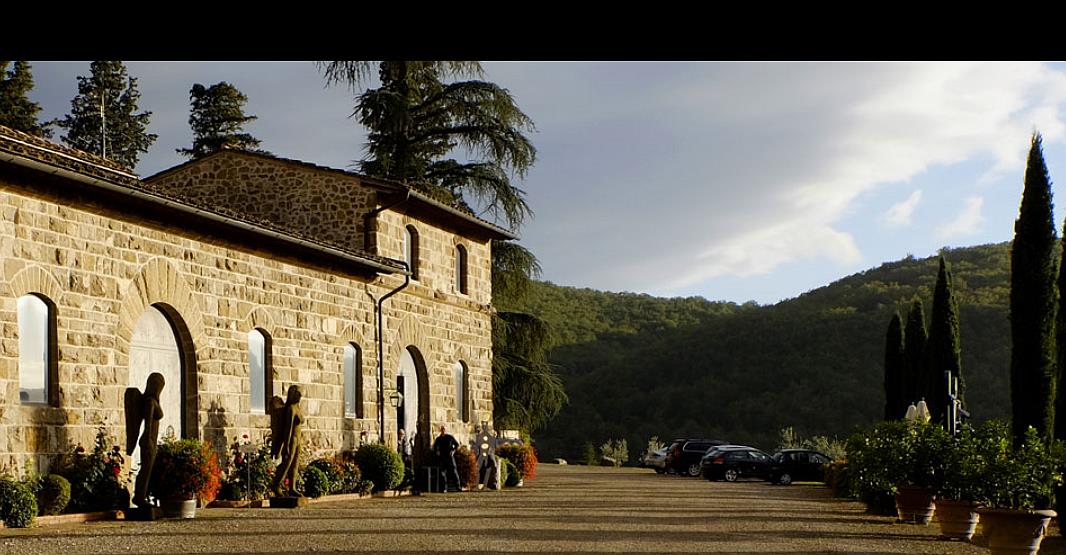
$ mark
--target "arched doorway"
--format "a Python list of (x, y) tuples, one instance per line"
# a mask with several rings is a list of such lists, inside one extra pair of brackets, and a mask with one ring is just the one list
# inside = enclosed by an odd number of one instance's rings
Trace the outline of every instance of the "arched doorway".
[[(170, 317), (164, 311), (167, 307), (159, 305), (154, 305), (147, 308), (136, 321), (130, 343), (128, 385), (143, 391), (149, 375), (154, 372), (164, 375), (165, 385), (159, 399), (163, 414), (159, 429), (160, 439), (169, 435), (176, 437), (187, 437), (186, 412), (183, 402), (185, 395), (185, 386), (182, 342)], [(135, 476), (140, 463), (140, 447), (136, 446), (130, 461)]]
[(432, 440), (429, 418), (429, 386), (424, 359), (416, 347), (408, 346), (401, 352), (399, 368), (397, 372), (397, 388), (403, 396), (403, 403), (397, 410), (398, 429), (403, 428), (411, 438), (413, 447), (412, 452), (415, 467), (429, 463), (427, 458)]

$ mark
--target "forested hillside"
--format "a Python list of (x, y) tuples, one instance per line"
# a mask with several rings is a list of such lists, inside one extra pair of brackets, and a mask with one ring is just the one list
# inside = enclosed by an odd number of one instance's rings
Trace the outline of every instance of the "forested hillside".
[[(890, 262), (771, 306), (710, 302), (700, 298), (661, 299), (645, 295), (609, 293), (537, 283), (523, 308), (544, 318), (554, 329), (551, 359), (565, 382), (570, 401), (555, 421), (534, 436), (543, 457), (581, 458), (586, 442), (598, 446), (610, 438), (626, 438), (635, 458), (649, 437), (703, 436), (773, 449), (780, 429), (792, 425), (800, 434), (844, 437), (856, 427), (877, 421), (883, 414), (883, 361), (885, 334), (893, 309), (904, 309), (916, 293), (923, 298), (928, 314), (937, 271), (937, 257)], [(1008, 318), (1009, 243), (944, 250), (953, 270), (960, 308), (966, 404), (977, 419), (1009, 417), (1009, 325)]]

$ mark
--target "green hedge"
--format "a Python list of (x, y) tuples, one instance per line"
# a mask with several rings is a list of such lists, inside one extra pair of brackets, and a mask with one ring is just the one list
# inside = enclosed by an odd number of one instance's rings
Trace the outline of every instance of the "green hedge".
[(316, 498), (329, 494), (331, 490), (331, 485), (328, 476), (320, 469), (314, 466), (307, 466), (301, 474), (301, 482), (304, 495), (309, 497)]
[(38, 511), (36, 495), (33, 487), (26, 483), (17, 481), (10, 478), (0, 478), (0, 518), (8, 528), (20, 528), (28, 526), (33, 523)]
[(38, 507), (38, 515), (43, 516), (58, 515), (65, 509), (69, 502), (71, 497), (71, 486), (69, 481), (61, 476), (54, 474), (50, 474), (40, 478), (36, 496)]
[(384, 445), (378, 444), (364, 444), (355, 453), (355, 461), (361, 472), (363, 479), (370, 481), (373, 485), (373, 491), (383, 491), (393, 489), (400, 484), (404, 476), (404, 467), (400, 455), (394, 450)]

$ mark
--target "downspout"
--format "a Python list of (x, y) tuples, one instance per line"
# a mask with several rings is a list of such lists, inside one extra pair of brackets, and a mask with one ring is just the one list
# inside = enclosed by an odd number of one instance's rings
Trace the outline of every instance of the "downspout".
[(387, 293), (377, 300), (375, 313), (377, 321), (377, 346), (379, 378), (378, 406), (379, 410), (379, 443), (385, 444), (384, 429), (385, 412), (384, 403), (384, 369), (383, 346), (383, 303), (389, 298), (404, 289), (409, 285), (411, 275), (408, 266), (406, 262), (400, 262), (403, 264), (405, 271), (403, 284)]
[[(410, 268), (406, 262), (402, 262), (405, 272), (405, 282), (397, 288), (389, 292), (376, 301), (375, 308), (375, 315), (377, 322), (376, 335), (379, 378), (378, 397), (379, 443), (385, 444), (384, 430), (385, 426), (384, 389), (384, 358), (383, 335), (383, 302), (408, 286), (410, 282)], [(364, 250), (370, 252), (371, 222), (376, 220), (377, 216), (386, 210), (393, 208), (409, 200), (411, 196), (411, 190), (407, 188), (403, 197), (393, 203), (376, 208), (364, 215)], [(379, 253), (375, 241), (374, 255)]]

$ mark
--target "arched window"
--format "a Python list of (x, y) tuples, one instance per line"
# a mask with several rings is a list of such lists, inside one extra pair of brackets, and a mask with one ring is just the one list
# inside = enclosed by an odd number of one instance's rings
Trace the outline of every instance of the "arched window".
[(249, 363), (251, 412), (261, 414), (266, 412), (267, 403), (272, 394), (272, 370), (271, 341), (270, 337), (264, 330), (254, 329), (248, 333), (248, 345)]
[(464, 245), (456, 245), (455, 260), (455, 266), (456, 272), (455, 276), (456, 292), (463, 294), (467, 294), (467, 252)]
[(457, 414), (461, 421), (465, 422), (469, 422), (468, 377), (468, 370), (464, 362), (459, 361), (454, 365), (454, 370), (456, 390), (456, 404)]
[(363, 397), (363, 383), (361, 353), (361, 349), (352, 342), (344, 347), (343, 360), (344, 384), (344, 416), (352, 418), (364, 418)]
[(55, 312), (52, 304), (43, 297), (33, 294), (21, 296), (17, 301), (17, 320), (19, 339), (19, 396), (21, 403), (54, 404), (57, 378), (57, 350), (55, 336)]
[(404, 258), (408, 266), (411, 273), (411, 279), (417, 280), (419, 268), (419, 234), (413, 225), (407, 225), (405, 229), (404, 254)]

